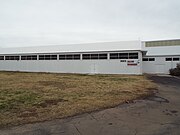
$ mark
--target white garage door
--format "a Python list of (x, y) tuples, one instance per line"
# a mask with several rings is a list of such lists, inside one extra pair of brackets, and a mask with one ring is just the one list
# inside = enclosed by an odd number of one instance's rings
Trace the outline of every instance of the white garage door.
[(163, 64), (154, 65), (156, 66), (156, 73), (160, 74), (164, 74), (165, 72), (165, 65)]

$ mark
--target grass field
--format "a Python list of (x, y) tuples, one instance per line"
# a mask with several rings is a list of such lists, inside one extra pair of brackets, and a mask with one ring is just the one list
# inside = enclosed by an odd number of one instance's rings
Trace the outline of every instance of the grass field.
[(147, 80), (145, 76), (138, 76), (116, 75), (92, 75), (70, 74), (61, 74), (39, 73), (30, 73), (8, 72), (0, 72), (0, 127), (12, 125), (16, 125), (40, 121), (49, 120), (57, 118), (63, 118), (69, 116), (71, 116), (85, 112), (88, 112), (105, 108), (115, 106), (122, 103), (144, 96), (151, 94), (152, 90), (155, 86), (151, 81)]

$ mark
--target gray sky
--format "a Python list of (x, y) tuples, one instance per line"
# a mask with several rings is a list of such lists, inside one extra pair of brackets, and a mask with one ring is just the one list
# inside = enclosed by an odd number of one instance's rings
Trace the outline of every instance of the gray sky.
[(136, 39), (146, 40), (169, 39), (180, 38), (180, 0), (0, 0), (0, 47), (30, 46), (45, 45), (52, 45), (63, 44), (95, 42), (131, 40), (138, 40)]

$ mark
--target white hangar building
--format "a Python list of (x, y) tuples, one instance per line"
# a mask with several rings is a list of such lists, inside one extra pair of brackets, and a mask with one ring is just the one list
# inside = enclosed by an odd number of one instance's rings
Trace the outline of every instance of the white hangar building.
[(72, 73), (105, 74), (132, 74), (153, 73), (157, 73), (168, 74), (170, 68), (176, 67), (176, 64), (180, 62), (180, 40), (162, 40), (160, 41), (126, 41), (116, 42), (94, 43), (81, 44), (65, 45), (47, 46), (35, 47), (28, 47), (6, 48), (0, 48), (0, 71), (12, 71), (35, 72), (44, 72), (67, 73)]

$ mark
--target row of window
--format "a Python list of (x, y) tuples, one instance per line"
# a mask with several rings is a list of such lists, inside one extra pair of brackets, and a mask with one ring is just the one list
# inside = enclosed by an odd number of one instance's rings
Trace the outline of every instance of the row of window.
[(27, 56), (21, 56), (21, 60), (37, 60), (37, 55), (29, 55)]
[(145, 46), (147, 47), (151, 47), (164, 46), (179, 46), (180, 44), (180, 40), (164, 40), (160, 41), (151, 41), (145, 42)]
[[(138, 53), (110, 53), (110, 59), (138, 59)], [(91, 60), (104, 59), (108, 59), (108, 54), (106, 53), (94, 54), (95, 53), (91, 54), (82, 54), (82, 59), (85, 60)], [(80, 60), (80, 54), (62, 54), (64, 55), (59, 55), (59, 60)], [(58, 60), (57, 55), (39, 55), (39, 60)], [(21, 58), (21, 60), (37, 60), (38, 58), (38, 56), (36, 55), (22, 55)], [(0, 60), (20, 60), (20, 56), (0, 56)]]
[(108, 58), (107, 54), (103, 53), (105, 54), (84, 54), (82, 55), (82, 59), (88, 60), (93, 59), (108, 59)]
[[(110, 53), (110, 59), (138, 59), (138, 53)], [(105, 53), (101, 53), (103, 54), (83, 54), (82, 57), (83, 60), (104, 59), (108, 59), (108, 55)], [(67, 54), (65, 55), (59, 55), (59, 60), (80, 60), (80, 54)], [(57, 55), (39, 55), (39, 60), (57, 60)], [(38, 59), (37, 55), (22, 55), (21, 58), (21, 60), (36, 60)], [(0, 60), (20, 60), (20, 56), (0, 56)], [(173, 57), (175, 58), (169, 57), (164, 59), (166, 60), (164, 61), (180, 61), (180, 58), (178, 57)], [(155, 58), (144, 58), (141, 60), (146, 61), (155, 61)]]
[(138, 59), (138, 53), (110, 53), (110, 59)]
[(39, 55), (39, 60), (57, 60), (57, 55)]
[(155, 58), (143, 58), (143, 61), (155, 61)]
[(68, 54), (66, 55), (59, 55), (59, 60), (80, 60), (80, 54)]
[(171, 57), (164, 59), (167, 61), (180, 61), (180, 58), (176, 57), (172, 58)]
[[(170, 57), (169, 58), (165, 58), (165, 61), (180, 61), (180, 58), (178, 57), (173, 57), (175, 58)], [(155, 58), (143, 58), (143, 61), (155, 61)]]
[(21, 58), (18, 56), (5, 56), (5, 60), (19, 60)]

